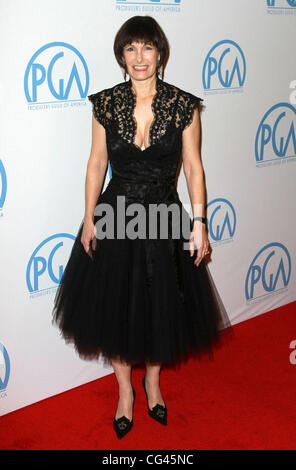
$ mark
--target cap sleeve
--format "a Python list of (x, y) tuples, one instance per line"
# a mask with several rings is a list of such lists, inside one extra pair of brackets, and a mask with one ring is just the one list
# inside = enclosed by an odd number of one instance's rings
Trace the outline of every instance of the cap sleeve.
[(108, 123), (111, 116), (108, 105), (110, 100), (109, 98), (106, 90), (102, 90), (102, 91), (92, 94), (88, 95), (88, 98), (92, 104), (92, 111), (94, 116), (98, 122), (106, 128)]
[(182, 110), (183, 110), (181, 122), (181, 129), (183, 130), (190, 125), (193, 119), (193, 117), (194, 109), (199, 107), (200, 103), (205, 100), (187, 92), (183, 94), (182, 99), (183, 99), (183, 103)]

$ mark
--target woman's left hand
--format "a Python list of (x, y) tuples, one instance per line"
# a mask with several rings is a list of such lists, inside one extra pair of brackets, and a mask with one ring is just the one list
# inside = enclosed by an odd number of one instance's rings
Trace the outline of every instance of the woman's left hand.
[(193, 229), (192, 230), (189, 241), (190, 256), (193, 256), (195, 248), (196, 247), (198, 251), (194, 264), (198, 266), (205, 255), (209, 253), (209, 242), (206, 230), (205, 224), (200, 221), (194, 221)]

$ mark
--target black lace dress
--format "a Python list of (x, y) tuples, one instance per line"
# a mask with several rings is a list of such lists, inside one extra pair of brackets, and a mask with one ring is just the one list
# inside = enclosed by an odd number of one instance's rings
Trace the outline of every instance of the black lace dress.
[[(99, 196), (94, 217), (95, 226), (106, 213), (97, 214), (97, 208), (107, 202), (115, 212), (114, 237), (95, 238), (90, 255), (85, 252), (81, 239), (83, 225), (82, 221), (54, 300), (53, 323), (58, 325), (65, 342), (73, 343), (80, 358), (87, 360), (102, 358), (109, 362), (111, 358), (124, 360), (132, 364), (148, 362), (175, 363), (189, 354), (200, 356), (203, 351), (212, 354), (212, 347), (221, 337), (222, 332), (231, 330), (230, 322), (210, 272), (203, 259), (197, 268), (193, 262), (197, 254), (197, 249), (192, 258), (182, 243), (189, 240), (192, 221), (179, 198), (175, 183), (182, 147), (182, 131), (192, 120), (194, 110), (199, 104), (201, 99), (157, 77), (157, 90), (152, 103), (154, 118), (149, 134), (150, 146), (143, 150), (134, 143), (137, 125), (133, 112), (137, 101), (130, 80), (88, 96), (93, 105), (94, 117), (105, 127), (108, 156), (113, 174), (106, 188)], [(125, 196), (125, 208), (134, 203), (140, 203), (147, 209), (147, 228), (149, 221), (149, 204), (178, 204), (184, 217), (179, 221), (189, 219), (190, 231), (180, 230), (180, 237), (172, 236), (172, 222), (169, 216), (169, 237), (150, 237), (148, 227), (145, 238), (118, 237), (117, 196)], [(125, 216), (125, 227), (136, 214)]]

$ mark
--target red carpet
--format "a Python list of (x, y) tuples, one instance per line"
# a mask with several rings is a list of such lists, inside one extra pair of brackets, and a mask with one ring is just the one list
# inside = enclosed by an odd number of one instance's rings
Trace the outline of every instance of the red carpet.
[(117, 405), (118, 391), (115, 373), (105, 377), (8, 414), (1, 418), (0, 435), (0, 449), (140, 449), (144, 450), (163, 449), (295, 449), (296, 397), (296, 365), (290, 363), (290, 342), (296, 339), (296, 302), (287, 305), (234, 326), (234, 338), (215, 350), (213, 362), (206, 356), (185, 362), (175, 369), (163, 367), (160, 377), (161, 392), (168, 408), (168, 424), (166, 428), (147, 415), (146, 399), (141, 382), (144, 372), (144, 366), (133, 367), (132, 382), (136, 391), (134, 414), (134, 428), (119, 442), (112, 427), (112, 419)]

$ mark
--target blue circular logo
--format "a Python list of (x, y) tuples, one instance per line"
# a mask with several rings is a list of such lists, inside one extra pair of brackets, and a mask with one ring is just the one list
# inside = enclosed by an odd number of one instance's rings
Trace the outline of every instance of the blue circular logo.
[(89, 84), (89, 74), (86, 62), (81, 53), (73, 46), (64, 42), (52, 42), (43, 46), (34, 53), (26, 68), (24, 78), (24, 89), (26, 98), (28, 103), (43, 101), (61, 101), (68, 100), (72, 88), (74, 88), (75, 99), (78, 91), (79, 99), (84, 99), (87, 95)]
[(276, 158), (280, 158), (294, 156), (296, 155), (296, 137), (295, 133), (296, 121), (296, 108), (289, 103), (281, 102), (271, 107), (264, 115), (259, 124), (255, 140), (255, 158), (258, 163), (272, 160)]
[(10, 375), (10, 361), (8, 353), (4, 345), (0, 342), (0, 391), (5, 390), (7, 387)]
[[(34, 292), (50, 288), (49, 283), (53, 283), (54, 287), (59, 284), (63, 274), (64, 264), (69, 254), (69, 251), (72, 246), (75, 239), (73, 235), (66, 233), (60, 233), (51, 236), (42, 241), (33, 252), (28, 263), (26, 273), (26, 281), (29, 292)], [(69, 241), (73, 242), (69, 245)]]
[(236, 226), (236, 215), (235, 210), (232, 204), (227, 199), (223, 198), (216, 198), (210, 202), (207, 206), (207, 210), (208, 228), (210, 237), (212, 241), (217, 242), (225, 241), (225, 240), (233, 238), (235, 232)]
[(274, 242), (266, 245), (256, 254), (251, 263), (246, 277), (245, 286), (245, 294), (247, 301), (262, 298), (266, 295), (281, 291), (288, 286), (291, 275), (291, 260), (290, 255), (286, 247), (282, 243)]
[(0, 210), (4, 209), (3, 208), (6, 197), (7, 191), (7, 178), (4, 166), (1, 160), (0, 161)]
[(202, 74), (203, 86), (205, 90), (214, 90), (224, 88), (240, 88), (244, 85), (246, 74), (246, 61), (242, 50), (236, 42), (227, 39), (220, 41), (213, 46), (208, 53), (205, 59)]

